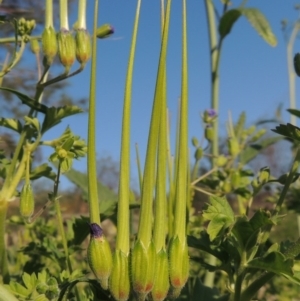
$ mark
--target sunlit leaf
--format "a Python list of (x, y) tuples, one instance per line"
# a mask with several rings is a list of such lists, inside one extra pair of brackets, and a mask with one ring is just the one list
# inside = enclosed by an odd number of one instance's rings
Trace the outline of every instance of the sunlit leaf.
[(30, 178), (31, 180), (35, 180), (41, 177), (45, 177), (50, 179), (53, 180), (55, 179), (56, 175), (52, 170), (52, 167), (51, 167), (46, 163), (43, 164), (38, 166), (32, 170), (31, 170), (30, 174)]
[(211, 196), (210, 199), (210, 203), (208, 207), (203, 213), (203, 217), (208, 220), (210, 221), (207, 230), (211, 240), (213, 240), (219, 235), (221, 231), (227, 228), (234, 223), (234, 213), (232, 209), (227, 201), (224, 197)]
[(84, 112), (83, 111), (80, 107), (72, 105), (73, 106), (66, 106), (55, 108), (57, 107), (52, 107), (48, 108), (42, 127), (42, 133), (46, 132), (48, 130), (59, 123), (60, 123), (63, 118), (76, 114)]
[(266, 42), (272, 46), (276, 46), (277, 45), (277, 41), (276, 37), (272, 31), (272, 30), (267, 20), (260, 10), (259, 10), (255, 8), (250, 8), (242, 7), (244, 8), (239, 8), (239, 11), (244, 15), (254, 28), (257, 32)]
[(15, 131), (19, 133), (21, 133), (22, 129), (22, 125), (20, 121), (16, 119), (8, 118), (0, 118), (0, 126), (3, 126), (10, 129)]

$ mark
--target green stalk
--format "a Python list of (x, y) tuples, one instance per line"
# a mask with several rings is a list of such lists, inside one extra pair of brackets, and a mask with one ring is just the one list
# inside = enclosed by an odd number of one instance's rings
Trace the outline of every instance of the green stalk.
[[(205, 0), (206, 12), (207, 16), (209, 36), (210, 48), (210, 60), (212, 80), (211, 91), (211, 108), (218, 112), (219, 106), (219, 65), (220, 49), (220, 45), (218, 45), (217, 34), (216, 22), (215, 17), (215, 11), (213, 3), (211, 0)], [(212, 143), (212, 156), (218, 156), (218, 119), (217, 117), (213, 124), (214, 137)]]
[(60, 28), (62, 29), (69, 30), (68, 13), (68, 0), (60, 0)]
[[(157, 166), (156, 189), (156, 201), (155, 208), (154, 227), (153, 238), (157, 254), (160, 250), (165, 250), (166, 228), (166, 176), (167, 144), (167, 111), (166, 107), (167, 103), (166, 78), (166, 69), (165, 69), (163, 81), (163, 88), (161, 102), (161, 115), (159, 127), (158, 149)], [(163, 26), (163, 20), (162, 22), (162, 28)], [(161, 19), (164, 20), (164, 17)], [(166, 65), (163, 67), (166, 68)]]
[(45, 15), (45, 28), (53, 27), (53, 0), (46, 0)]
[(135, 147), (136, 153), (136, 157), (138, 172), (139, 186), (140, 190), (140, 194), (141, 194), (142, 188), (142, 182), (143, 182), (142, 180), (143, 178), (141, 164), (139, 152), (138, 145), (136, 142)]
[(145, 247), (149, 246), (151, 239), (152, 217), (152, 204), (155, 173), (155, 166), (157, 143), (160, 119), (161, 114), (160, 110), (161, 106), (161, 98), (163, 94), (164, 82), (164, 67), (166, 59), (168, 36), (171, 4), (171, 0), (168, 0), (166, 11), (165, 23), (160, 56), (154, 99), (149, 135), (148, 142), (142, 189), (141, 204), (141, 211), (138, 234), (138, 238), (143, 243)]
[(186, 12), (185, 1), (183, 1), (183, 26), (182, 49), (182, 69), (181, 92), (181, 97), (179, 129), (178, 154), (178, 159), (177, 164), (178, 164), (176, 180), (176, 194), (175, 198), (176, 202), (175, 207), (174, 230), (174, 236), (178, 236), (179, 240), (182, 242), (186, 240), (186, 199), (187, 195), (186, 190), (187, 185), (188, 159), (188, 77), (187, 54), (186, 16)]
[(5, 199), (4, 201), (0, 201), (0, 275), (1, 273), (3, 279), (3, 283), (9, 283), (10, 279), (9, 271), (8, 268), (7, 255), (5, 243), (5, 226), (8, 203)]
[(78, 21), (77, 19), (78, 24), (77, 25), (79, 29), (86, 29), (86, 7), (87, 1), (85, 0), (79, 0), (78, 7)]
[(88, 134), (88, 140), (87, 163), (88, 182), (89, 200), (89, 207), (90, 219), (91, 223), (96, 223), (100, 225), (100, 217), (98, 195), (97, 182), (96, 159), (96, 143), (95, 139), (96, 131), (95, 132), (96, 126), (96, 73), (97, 65), (96, 61), (97, 55), (97, 39), (96, 35), (98, 15), (98, 0), (95, 0), (94, 9), (94, 19), (92, 44), (91, 73), (90, 87), (89, 106)]
[(123, 118), (121, 142), (120, 176), (119, 189), (118, 214), (118, 232), (116, 244), (116, 249), (121, 249), (127, 256), (129, 253), (129, 210), (130, 188), (130, 126), (131, 106), (132, 84), (134, 61), (138, 28), (141, 0), (139, 0), (137, 6), (134, 26), (127, 73), (125, 90), (123, 114)]
[[(218, 114), (219, 108), (219, 64), (221, 47), (222, 41), (218, 44), (217, 35), (217, 30), (216, 26), (215, 13), (213, 2), (210, 0), (205, 0), (206, 11), (208, 26), (210, 46), (210, 60), (212, 80), (211, 91), (211, 108), (215, 110)], [(218, 138), (218, 131), (219, 123), (217, 117), (212, 124), (213, 130), (213, 140), (211, 144), (212, 150), (212, 168), (215, 164), (215, 159), (218, 155), (219, 151)], [(215, 273), (207, 271), (205, 277), (204, 281), (204, 285), (209, 287), (213, 287)], [(208, 262), (211, 266), (216, 264), (216, 258), (210, 254), (208, 258)]]

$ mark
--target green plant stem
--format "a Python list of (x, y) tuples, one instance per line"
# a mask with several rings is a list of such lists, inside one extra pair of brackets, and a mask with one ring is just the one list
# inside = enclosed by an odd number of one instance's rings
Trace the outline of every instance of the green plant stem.
[(77, 25), (79, 29), (86, 29), (86, 7), (87, 1), (85, 0), (79, 0), (78, 5), (78, 21), (77, 19), (78, 24)]
[(97, 183), (96, 160), (96, 143), (95, 139), (96, 131), (95, 132), (96, 126), (96, 74), (97, 64), (96, 60), (97, 56), (97, 39), (96, 35), (98, 15), (98, 0), (95, 0), (94, 5), (94, 13), (93, 36), (92, 44), (91, 73), (90, 87), (89, 106), (88, 133), (88, 141), (87, 162), (88, 182), (89, 204), (90, 219), (92, 223), (100, 224), (100, 217), (98, 195)]
[[(293, 28), (290, 38), (287, 45), (287, 62), (288, 68), (289, 88), (290, 108), (296, 108), (296, 98), (295, 83), (295, 79), (296, 75), (294, 70), (293, 61), (293, 49), (295, 41), (296, 38), (300, 28), (298, 21)], [(290, 114), (290, 123), (294, 125), (298, 124), (297, 123), (296, 120), (296, 116), (292, 114)]]
[(131, 106), (132, 84), (134, 61), (138, 28), (140, 11), (141, 0), (139, 0), (137, 4), (135, 20), (129, 59), (126, 80), (124, 101), (123, 118), (121, 142), (121, 149), (120, 172), (119, 192), (118, 211), (117, 215), (118, 217), (118, 232), (116, 244), (116, 249), (120, 249), (127, 255), (129, 255), (129, 210), (130, 188), (130, 126)]
[(62, 29), (69, 30), (68, 13), (68, 1), (66, 0), (60, 0), (60, 28)]
[(10, 277), (8, 267), (7, 256), (5, 242), (5, 226), (7, 210), (8, 206), (8, 202), (5, 200), (1, 201), (0, 199), (0, 273), (2, 276), (3, 283), (9, 283)]
[[(217, 37), (217, 33), (214, 6), (212, 0), (205, 0), (206, 13), (207, 17), (209, 35), (209, 39), (210, 47), (209, 46), (210, 54), (210, 60), (212, 81), (211, 88), (211, 108), (218, 112), (219, 82), (218, 70), (219, 62), (219, 53)], [(213, 158), (218, 157), (218, 119), (217, 117), (213, 124), (213, 140), (211, 145), (212, 149), (211, 151)], [(216, 273), (207, 271), (205, 275), (204, 284), (209, 287), (213, 287), (215, 274)], [(208, 262), (211, 266), (216, 264), (216, 259), (213, 255), (208, 255)], [(212, 167), (214, 167), (214, 159), (212, 159)]]
[(45, 15), (45, 28), (53, 27), (53, 0), (46, 0)]
[(252, 299), (260, 288), (271, 280), (275, 275), (274, 273), (270, 272), (266, 272), (254, 281), (249, 285), (248, 285), (246, 289), (242, 292), (239, 300), (242, 301), (248, 301), (252, 300)]
[[(7, 37), (5, 38), (0, 38), (0, 44), (14, 43), (16, 42), (16, 38), (14, 37)], [(30, 40), (36, 40), (34, 39), (40, 40), (41, 38), (41, 36), (31, 36), (27, 38)], [(21, 42), (23, 38), (19, 37), (17, 38), (17, 42)]]
[(283, 189), (277, 202), (275, 208), (273, 212), (273, 215), (277, 215), (281, 209), (283, 203), (285, 199), (287, 193), (291, 184), (292, 184), (294, 176), (297, 171), (299, 166), (300, 156), (300, 149), (298, 146), (296, 153), (294, 161), (291, 168), (285, 184)]

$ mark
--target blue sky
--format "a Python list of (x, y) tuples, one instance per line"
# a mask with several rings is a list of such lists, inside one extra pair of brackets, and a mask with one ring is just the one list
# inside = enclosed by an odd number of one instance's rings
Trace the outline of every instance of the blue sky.
[[(278, 40), (278, 45), (274, 47), (269, 46), (256, 32), (243, 16), (238, 20), (231, 33), (224, 41), (220, 70), (220, 109), (219, 113), (221, 134), (224, 130), (229, 110), (236, 121), (241, 111), (246, 111), (249, 125), (261, 118), (272, 118), (276, 109), (281, 102), (284, 109), (289, 107), (289, 96), (286, 57), (286, 44), (281, 29), (281, 19), (287, 19), (292, 22), (296, 21), (299, 13), (293, 8), (297, 1), (285, 0), (249, 0), (246, 6), (259, 8), (266, 16)], [(97, 157), (111, 155), (117, 162), (119, 157), (124, 85), (136, 5), (136, 1), (114, 1), (100, 0), (99, 24), (110, 23), (115, 27), (115, 34), (110, 38), (98, 42), (97, 74), (98, 78), (97, 91)], [(132, 132), (131, 137), (133, 178), (137, 178), (134, 148), (135, 143), (139, 144), (142, 160), (146, 151), (147, 138), (158, 62), (160, 35), (160, 1), (143, 0), (142, 3), (134, 72), (132, 102)], [(198, 0), (187, 0), (189, 63), (189, 124), (190, 138), (194, 136), (201, 138), (203, 131), (199, 114), (210, 107), (210, 78), (208, 37), (204, 1)], [(171, 123), (174, 134), (178, 99), (180, 95), (181, 51), (181, 12), (182, 0), (172, 0), (172, 6), (167, 66), (168, 76), (168, 102), (171, 115)], [(70, 79), (68, 93), (77, 97), (89, 97), (89, 64), (84, 72)], [(68, 125), (78, 134), (85, 138), (87, 134), (87, 113), (68, 119), (58, 127), (62, 130)], [(88, 1), (88, 26), (91, 31), (93, 18), (93, 1)], [(76, 169), (86, 170), (84, 159), (74, 165)], [(300, 51), (299, 38), (295, 45), (295, 52)], [(75, 22), (77, 13), (73, 12), (70, 22)], [(285, 112), (283, 116), (287, 123), (290, 116)], [(233, 1), (233, 7), (239, 5), (242, 1)], [(220, 0), (215, 0), (219, 7)], [(299, 87), (296, 88), (299, 96)], [(55, 134), (60, 133), (59, 128)]]

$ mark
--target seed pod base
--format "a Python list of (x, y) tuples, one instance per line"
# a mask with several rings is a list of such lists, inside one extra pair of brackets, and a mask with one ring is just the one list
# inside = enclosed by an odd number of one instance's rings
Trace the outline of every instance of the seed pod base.
[(128, 300), (130, 292), (129, 268), (128, 256), (125, 254), (120, 250), (116, 250), (113, 256), (113, 266), (111, 275), (109, 281), (109, 288), (111, 293), (115, 300), (120, 301), (124, 301)]

